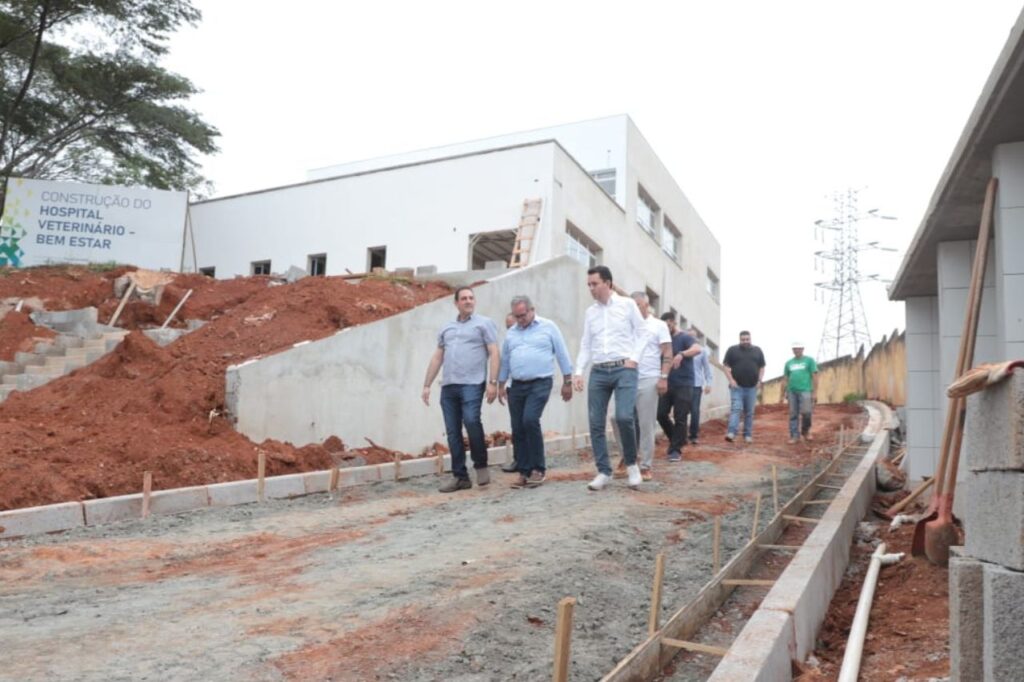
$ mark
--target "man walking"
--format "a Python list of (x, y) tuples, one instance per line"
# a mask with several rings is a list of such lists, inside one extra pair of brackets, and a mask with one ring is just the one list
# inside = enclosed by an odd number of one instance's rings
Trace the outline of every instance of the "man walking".
[(612, 471), (608, 455), (605, 419), (610, 399), (615, 396), (615, 419), (621, 435), (621, 442), (630, 487), (639, 488), (642, 478), (636, 459), (637, 448), (634, 415), (637, 391), (637, 368), (645, 340), (645, 323), (636, 304), (632, 299), (616, 295), (613, 291), (612, 273), (606, 266), (600, 265), (588, 269), (587, 285), (595, 301), (585, 312), (584, 326), (574, 376), (575, 389), (581, 392), (584, 387), (583, 372), (592, 364), (588, 394), (588, 413), (592, 448), (598, 473), (588, 486), (589, 490), (601, 490), (610, 483)]
[(789, 418), (790, 444), (797, 443), (800, 436), (809, 441), (813, 439), (810, 434), (813, 406), (815, 402), (818, 382), (818, 368), (814, 359), (804, 355), (804, 346), (802, 342), (793, 342), (792, 347), (793, 357), (785, 363), (782, 387), (783, 394), (787, 397), (789, 405)]
[[(670, 390), (659, 397), (657, 412), (657, 420), (666, 438), (671, 441), (674, 423), (671, 417), (673, 408), (672, 392)], [(665, 322), (670, 332), (670, 337), (674, 339), (679, 332), (676, 319), (676, 314), (672, 312), (668, 312), (661, 315), (661, 320)]]
[[(510, 328), (503, 344), (498, 382), (498, 399), (503, 404), (507, 401), (510, 413), (512, 433), (519, 475), (512, 488), (537, 487), (543, 483), (546, 471), (544, 445), (540, 419), (551, 393), (553, 382), (553, 360), (557, 362), (562, 375), (561, 397), (567, 402), (572, 396), (572, 366), (562, 334), (554, 323), (536, 315), (533, 304), (527, 296), (517, 296), (512, 299), (511, 310), (518, 324)], [(510, 377), (513, 383), (506, 389), (506, 383)]]
[(727, 432), (725, 439), (730, 442), (734, 441), (738, 430), (740, 415), (744, 415), (743, 430), (744, 441), (748, 443), (752, 442), (752, 427), (758, 387), (762, 381), (765, 368), (764, 356), (760, 348), (751, 344), (751, 335), (749, 331), (741, 331), (739, 336), (740, 344), (729, 347), (723, 360), (723, 364), (729, 384), (731, 404)]
[[(517, 473), (519, 470), (518, 456), (515, 449), (515, 444), (513, 439), (512, 448), (513, 459), (507, 462), (501, 466), (501, 471), (507, 473)], [(517, 325), (517, 321), (515, 315), (510, 311), (505, 318), (505, 324), (507, 332)], [(500, 390), (499, 392), (499, 399), (500, 397)]]
[(464, 424), (469, 441), (472, 460), (479, 487), (491, 482), (487, 465), (487, 450), (481, 418), (481, 406), (485, 393), (488, 404), (493, 402), (497, 394), (497, 377), (499, 366), (499, 358), (495, 324), (488, 318), (475, 314), (475, 297), (471, 287), (459, 287), (454, 296), (458, 314), (456, 319), (443, 326), (438, 335), (437, 347), (427, 368), (422, 394), (423, 404), (428, 405), (432, 384), (443, 364), (441, 403), (451, 460), (453, 479), (440, 487), (440, 492), (446, 493), (472, 488), (466, 465), (462, 432)]
[(679, 462), (682, 458), (682, 453), (687, 437), (687, 419), (690, 413), (694, 389), (694, 357), (700, 354), (702, 348), (689, 333), (681, 332), (672, 338), (672, 349), (673, 353), (672, 368), (669, 378), (669, 392), (671, 396), (674, 419), (672, 426), (668, 458), (669, 462)]
[(639, 463), (642, 481), (650, 481), (654, 477), (652, 472), (659, 397), (668, 393), (668, 379), (671, 362), (671, 351), (672, 341), (668, 326), (664, 321), (651, 314), (648, 296), (643, 292), (634, 292), (631, 297), (637, 305), (645, 324), (643, 348), (638, 363), (638, 384), (635, 409), (638, 433)]
[[(694, 388), (691, 406), (689, 429), (689, 441), (691, 445), (697, 445), (699, 441), (702, 396), (711, 392), (712, 378), (712, 371), (709, 359), (710, 355), (707, 346), (702, 346), (701, 351), (693, 360), (694, 364)], [(699, 338), (697, 329), (691, 326), (687, 332), (695, 338)]]

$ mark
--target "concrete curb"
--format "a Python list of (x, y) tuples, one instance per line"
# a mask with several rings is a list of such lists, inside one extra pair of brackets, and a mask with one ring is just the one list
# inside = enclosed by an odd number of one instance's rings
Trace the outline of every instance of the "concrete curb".
[[(0, 540), (141, 518), (143, 494), (138, 493), (78, 502), (69, 502), (0, 512)], [(154, 491), (151, 496), (151, 514), (173, 514), (213, 507), (223, 507), (258, 502), (257, 479), (249, 479), (194, 487)], [(378, 482), (400, 480), (437, 474), (437, 457), (402, 460), (399, 469), (399, 477), (395, 478), (395, 464), (391, 463), (339, 469), (339, 488)], [(329, 491), (331, 471), (326, 470), (265, 478), (265, 499), (284, 499)], [(572, 436), (558, 436), (544, 441), (548, 454), (558, 454), (573, 450)], [(503, 465), (511, 455), (511, 447), (499, 446), (488, 449), (488, 460), (491, 466)], [(576, 448), (589, 446), (589, 434), (576, 436)], [(451, 456), (443, 456), (443, 472), (451, 471)]]
[(769, 592), (714, 671), (708, 681), (792, 680), (791, 659), (803, 660), (814, 648), (815, 636), (823, 621), (849, 561), (850, 546), (855, 529), (868, 510), (875, 488), (875, 463), (887, 454), (889, 442), (890, 409), (884, 404), (871, 401), (863, 403), (869, 414), (869, 422), (861, 440), (874, 428), (868, 449), (835, 497), (820, 521)]

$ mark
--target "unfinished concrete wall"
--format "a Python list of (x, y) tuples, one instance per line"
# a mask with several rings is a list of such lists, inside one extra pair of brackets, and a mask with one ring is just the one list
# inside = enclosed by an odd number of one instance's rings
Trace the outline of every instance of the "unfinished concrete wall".
[[(848, 356), (819, 363), (819, 380), (817, 398), (820, 403), (840, 403), (850, 394), (863, 395), (872, 400), (879, 400), (894, 406), (904, 405), (906, 400), (906, 373), (907, 353), (904, 335), (895, 332), (875, 345), (867, 355)], [(766, 404), (783, 402), (782, 383), (783, 377), (779, 376), (763, 383), (762, 402)]]

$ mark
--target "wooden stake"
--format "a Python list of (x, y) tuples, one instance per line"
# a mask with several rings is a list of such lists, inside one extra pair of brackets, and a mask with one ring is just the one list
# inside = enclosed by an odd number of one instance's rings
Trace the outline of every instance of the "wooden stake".
[(756, 537), (759, 524), (759, 517), (761, 505), (762, 494), (759, 491), (756, 498), (755, 507), (751, 532), (751, 541), (753, 541)]
[(436, 467), (438, 475), (442, 475), (444, 471), (444, 454), (439, 453), (436, 458)]
[(512, 451), (512, 446), (510, 442), (506, 442), (505, 451), (505, 462), (506, 464), (510, 462), (514, 459)]
[(797, 551), (802, 547), (799, 545), (790, 545), (768, 544), (759, 544), (757, 548), (767, 550), (792, 551)]
[(719, 572), (720, 564), (720, 529), (721, 521), (720, 516), (714, 516), (713, 539), (713, 573), (715, 576)]
[(335, 466), (331, 469), (329, 484), (329, 493), (333, 493), (332, 494), (338, 490), (340, 475), (340, 471), (339, 467)]
[(842, 452), (844, 450), (845, 432), (845, 425), (841, 423), (839, 434), (839, 452)]
[(921, 483), (910, 495), (891, 507), (887, 512), (890, 516), (894, 516), (905, 508), (931, 486), (935, 481), (935, 476)]
[(266, 457), (263, 451), (259, 451), (258, 454), (257, 490), (258, 501), (264, 502), (265, 484)]
[(575, 451), (576, 447), (577, 438), (577, 430), (575, 424), (572, 428), (571, 445), (571, 450)]
[(769, 586), (773, 586), (775, 582), (774, 580), (766, 579), (723, 579), (720, 584), (731, 586), (760, 586), (764, 587)]
[(666, 646), (683, 649), (696, 652), (711, 654), (724, 657), (728, 653), (728, 649), (699, 643), (667, 638), (661, 638), (661, 644)]
[(777, 515), (779, 510), (778, 489), (777, 465), (772, 465), (773, 496), (773, 512)]
[(173, 319), (194, 291), (190, 288), (175, 307), (161, 326), (160, 329), (165, 329)]
[(109, 326), (115, 326), (120, 315), (132, 294), (136, 288), (136, 283), (133, 279), (121, 300), (113, 315), (108, 323)]
[(394, 480), (397, 481), (400, 479), (401, 471), (401, 455), (395, 452), (394, 457)]
[(650, 609), (648, 629), (649, 635), (653, 635), (657, 630), (659, 625), (661, 602), (662, 586), (664, 574), (664, 553), (659, 553), (656, 557), (656, 561)]
[(148, 517), (150, 513), (152, 482), (152, 475), (151, 471), (144, 471), (143, 488), (142, 515), (143, 520)]
[(574, 597), (565, 597), (558, 603), (555, 639), (554, 656), (553, 682), (564, 682), (568, 681), (568, 675), (571, 658), (571, 639), (573, 620), (573, 612), (576, 601)]
[(792, 522), (801, 523), (808, 523), (817, 524), (821, 520), (812, 518), (790, 515), (783, 515), (784, 519)]

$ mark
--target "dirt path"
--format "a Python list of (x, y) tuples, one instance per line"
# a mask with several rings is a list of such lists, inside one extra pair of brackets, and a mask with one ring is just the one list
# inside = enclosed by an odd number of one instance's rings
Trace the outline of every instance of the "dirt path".
[[(449, 496), (436, 493), (434, 477), (348, 489), (336, 500), (326, 495), (128, 523), (0, 544), (0, 636), (5, 652), (0, 679), (127, 679), (537, 680), (550, 676), (555, 605), (562, 596), (578, 597), (573, 641), (572, 680), (593, 680), (605, 673), (644, 637), (654, 555), (666, 551), (665, 616), (694, 595), (711, 576), (710, 532), (713, 514), (723, 514), (723, 561), (748, 539), (754, 492), (770, 493), (770, 465), (778, 464), (784, 500), (798, 489), (822, 454), (807, 446), (786, 446), (781, 410), (765, 410), (754, 446), (731, 445), (712, 438), (716, 424), (705, 429), (707, 444), (687, 452), (683, 464), (668, 465), (662, 448), (656, 462), (656, 480), (635, 493), (619, 481), (602, 493), (587, 492), (584, 483), (594, 473), (586, 451), (552, 459), (548, 484), (533, 490), (512, 490), (502, 476), (489, 487)], [(831, 442), (839, 422), (850, 424), (858, 417), (842, 406), (823, 406), (818, 409), (820, 442)]]

